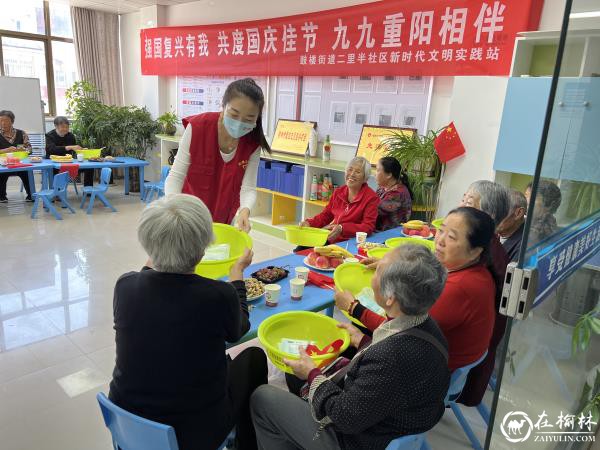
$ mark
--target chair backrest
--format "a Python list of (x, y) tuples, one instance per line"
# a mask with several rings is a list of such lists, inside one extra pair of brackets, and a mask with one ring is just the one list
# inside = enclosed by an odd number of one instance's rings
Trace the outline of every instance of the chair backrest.
[(386, 448), (386, 450), (421, 450), (422, 447), (425, 440), (425, 434), (419, 434), (413, 435), (403, 436), (394, 440), (390, 442)]
[(45, 156), (45, 134), (28, 134), (30, 143), (32, 148), (31, 156)]
[(163, 166), (161, 170), (161, 179), (160, 181), (164, 183), (166, 180), (168, 176), (170, 171), (170, 167), (168, 166)]
[(115, 449), (128, 450), (178, 450), (178, 446), (174, 428), (170, 426), (151, 421), (132, 414), (119, 407), (110, 401), (103, 392), (101, 392), (96, 395), (104, 420), (105, 424), (110, 431), (113, 439), (113, 445)]
[(483, 355), (476, 361), (466, 366), (457, 369), (452, 373), (449, 387), (448, 392), (446, 398), (446, 403), (456, 400), (461, 394), (466, 382), (466, 380), (470, 370), (474, 367), (478, 365), (484, 360), (487, 355), (488, 351), (485, 351)]
[(54, 194), (58, 194), (58, 193), (66, 190), (69, 180), (69, 175), (67, 172), (63, 172), (54, 176), (53, 181), (53, 188)]
[(109, 186), (112, 170), (112, 169), (106, 167), (101, 169), (100, 184), (107, 187)]

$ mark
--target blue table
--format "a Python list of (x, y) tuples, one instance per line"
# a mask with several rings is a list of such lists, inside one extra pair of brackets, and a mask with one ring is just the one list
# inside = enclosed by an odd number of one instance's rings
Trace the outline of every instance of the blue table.
[[(105, 162), (94, 162), (86, 160), (80, 162), (74, 159), (73, 164), (78, 164), (80, 169), (101, 169), (105, 167), (113, 168), (124, 168), (124, 191), (125, 195), (129, 195), (129, 168), (134, 167), (139, 167), (140, 189), (140, 195), (143, 199), (144, 193), (144, 170), (145, 166), (149, 165), (149, 162), (129, 157), (116, 157), (114, 160), (118, 162), (103, 161)], [(55, 169), (59, 169), (62, 163), (44, 159), (44, 162), (50, 161)]]
[(33, 174), (33, 170), (41, 170), (43, 176), (42, 179), (42, 189), (46, 189), (52, 176), (52, 170), (54, 167), (53, 163), (49, 160), (44, 160), (40, 163), (30, 163), (27, 158), (21, 162), (24, 164), (32, 164), (28, 167), (8, 168), (5, 166), (0, 166), (0, 174), (12, 174), (18, 172), (26, 171), (28, 176), (28, 180), (31, 191), (32, 194), (36, 192), (35, 184)]
[[(329, 316), (333, 316), (334, 296), (332, 290), (319, 288), (313, 285), (306, 285), (301, 301), (291, 301), (289, 281), (294, 275), (294, 267), (303, 266), (305, 256), (293, 254), (251, 265), (244, 273), (244, 277), (250, 277), (250, 274), (262, 268), (269, 266), (289, 267), (290, 275), (276, 284), (281, 286), (279, 304), (275, 307), (266, 306), (264, 297), (248, 303), (252, 308), (249, 315), (250, 329), (235, 345), (245, 342), (256, 337), (258, 328), (263, 321), (274, 314), (289, 311), (310, 311), (317, 312), (325, 310)], [(400, 228), (374, 234), (368, 238), (368, 242), (384, 243), (386, 239), (400, 236)], [(349, 241), (336, 244), (346, 249), (355, 255), (357, 251), (356, 241), (353, 239)], [(333, 272), (315, 271), (325, 275), (333, 277)]]

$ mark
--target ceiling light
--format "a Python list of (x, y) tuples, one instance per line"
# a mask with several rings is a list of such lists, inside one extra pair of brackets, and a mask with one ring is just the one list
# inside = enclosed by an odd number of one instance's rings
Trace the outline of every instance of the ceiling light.
[(587, 11), (589, 12), (585, 12), (571, 13), (569, 16), (570, 19), (589, 18), (600, 17), (600, 11)]

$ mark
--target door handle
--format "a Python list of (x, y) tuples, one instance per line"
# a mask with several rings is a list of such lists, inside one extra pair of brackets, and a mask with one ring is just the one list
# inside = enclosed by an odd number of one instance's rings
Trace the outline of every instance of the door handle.
[(590, 104), (590, 102), (588, 101), (584, 101), (582, 104), (583, 107), (588, 107)]

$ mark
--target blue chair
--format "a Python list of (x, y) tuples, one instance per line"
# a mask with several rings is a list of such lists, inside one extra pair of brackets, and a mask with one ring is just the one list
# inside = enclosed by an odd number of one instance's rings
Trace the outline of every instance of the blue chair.
[(415, 435), (403, 436), (394, 440), (390, 442), (386, 448), (386, 450), (430, 450), (430, 447), (425, 438), (425, 434), (419, 434)]
[(55, 198), (59, 199), (63, 206), (69, 209), (72, 213), (76, 213), (66, 199), (66, 193), (68, 181), (68, 173), (62, 173), (55, 176), (53, 182), (53, 188), (40, 191), (33, 194), (35, 202), (32, 209), (31, 218), (34, 219), (36, 218), (38, 206), (42, 202), (45, 210), (49, 211), (54, 215), (57, 220), (62, 220), (62, 216), (53, 205), (52, 202)]
[(114, 450), (179, 450), (176, 438), (175, 431), (173, 427), (145, 419), (128, 412), (111, 402), (104, 393), (98, 393), (96, 397), (100, 407), (106, 427), (111, 431)]
[(83, 186), (83, 191), (82, 200), (79, 208), (83, 208), (87, 195), (90, 195), (90, 201), (86, 213), (91, 214), (93, 208), (94, 200), (97, 197), (103, 204), (114, 212), (116, 212), (116, 210), (110, 203), (104, 195), (108, 190), (112, 169), (108, 168), (101, 168), (100, 184), (97, 186)]
[[(100, 407), (106, 427), (111, 431), (114, 450), (179, 450), (174, 428), (171, 426), (152, 421), (135, 415), (121, 408), (110, 401), (103, 392), (99, 392), (96, 397)], [(230, 443), (234, 436), (233, 430), (218, 450), (224, 449), (226, 445)]]
[(161, 172), (161, 177), (160, 181), (156, 182), (150, 182), (144, 183), (145, 196), (141, 199), (147, 203), (150, 203), (155, 192), (157, 199), (164, 195), (165, 183), (166, 180), (170, 171), (170, 166), (163, 166)]
[(452, 410), (463, 430), (467, 436), (473, 448), (477, 450), (482, 450), (482, 447), (467, 421), (456, 401), (462, 392), (469, 372), (472, 368), (478, 365), (484, 360), (487, 355), (487, 350), (478, 360), (473, 363), (455, 370), (452, 374), (448, 393), (445, 402)]

